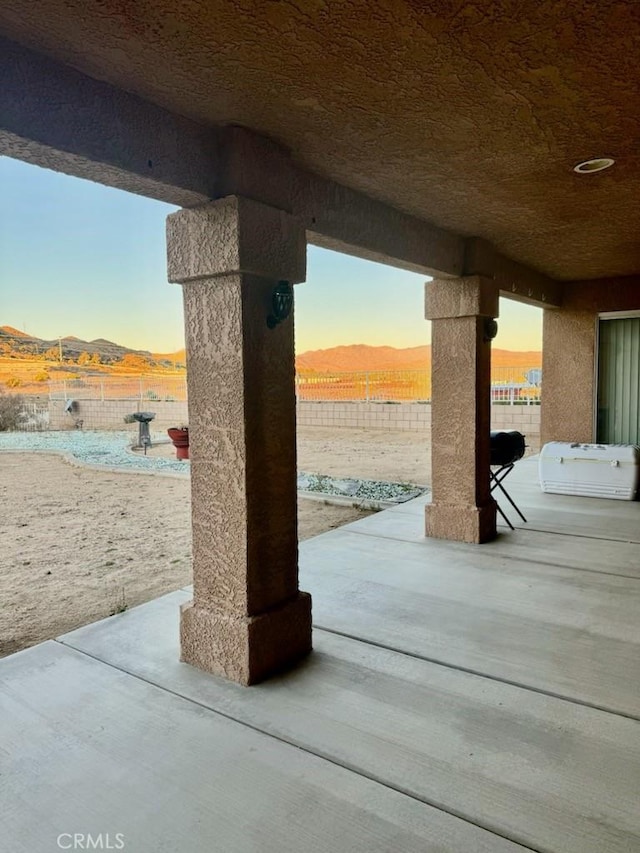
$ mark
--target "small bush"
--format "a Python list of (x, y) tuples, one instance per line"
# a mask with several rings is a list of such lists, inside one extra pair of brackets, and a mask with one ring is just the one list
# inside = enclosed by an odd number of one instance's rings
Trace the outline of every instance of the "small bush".
[(5, 383), (7, 387), (12, 388), (18, 387), (22, 384), (22, 380), (18, 377), (12, 376), (7, 379)]
[(12, 431), (18, 429), (24, 412), (24, 400), (23, 395), (7, 394), (0, 389), (0, 431)]
[(49, 379), (49, 375), (47, 372), (43, 370), (44, 371), (40, 371), (35, 374), (34, 379), (37, 382), (44, 382), (48, 380)]

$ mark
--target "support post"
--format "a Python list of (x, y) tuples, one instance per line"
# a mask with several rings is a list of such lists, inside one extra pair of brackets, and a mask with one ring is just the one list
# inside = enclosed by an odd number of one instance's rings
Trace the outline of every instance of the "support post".
[(432, 537), (477, 543), (489, 541), (496, 536), (496, 505), (490, 494), (490, 480), (491, 320), (498, 316), (498, 291), (492, 279), (475, 276), (451, 280), (436, 280), (426, 285), (426, 318), (433, 320), (432, 333), (432, 503), (426, 507), (426, 534)]
[(295, 378), (292, 315), (272, 328), (267, 323), (274, 289), (280, 281), (303, 282), (306, 271), (306, 236), (296, 218), (274, 208), (240, 197), (233, 196), (170, 215), (167, 221), (169, 280), (183, 284), (186, 337), (191, 470), (194, 597), (181, 611), (181, 659), (187, 663), (244, 684), (255, 683), (306, 655), (311, 650), (311, 598), (298, 590), (295, 406)]
[[(544, 389), (541, 407), (541, 446), (550, 441), (563, 441), (589, 443), (596, 440), (595, 417), (595, 399), (596, 393), (595, 370), (597, 362), (597, 328), (598, 316), (596, 310), (589, 305), (575, 308), (570, 301), (568, 306), (558, 311), (545, 310), (543, 324), (543, 369)], [(573, 288), (568, 286), (568, 293), (573, 297)]]

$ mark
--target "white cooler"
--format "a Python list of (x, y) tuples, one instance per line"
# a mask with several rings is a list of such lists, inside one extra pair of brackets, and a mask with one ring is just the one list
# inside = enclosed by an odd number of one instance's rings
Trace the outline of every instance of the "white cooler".
[(549, 442), (542, 447), (539, 460), (539, 474), (542, 491), (548, 493), (628, 500), (634, 500), (640, 492), (640, 447), (633, 445), (574, 444), (561, 442)]

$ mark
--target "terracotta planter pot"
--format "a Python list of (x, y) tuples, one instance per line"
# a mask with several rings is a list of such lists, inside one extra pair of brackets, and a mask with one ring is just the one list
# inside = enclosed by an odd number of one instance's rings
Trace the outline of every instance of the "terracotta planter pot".
[(188, 429), (175, 428), (171, 428), (166, 431), (176, 449), (176, 459), (183, 460), (189, 459), (189, 433)]

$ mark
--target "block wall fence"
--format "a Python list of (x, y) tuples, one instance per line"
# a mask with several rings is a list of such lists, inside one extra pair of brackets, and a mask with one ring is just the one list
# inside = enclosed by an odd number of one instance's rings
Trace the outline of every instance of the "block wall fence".
[[(426, 403), (326, 402), (299, 402), (297, 408), (297, 418), (298, 426), (369, 428), (393, 431), (398, 430), (406, 430), (431, 433), (431, 405)], [(523, 433), (527, 438), (527, 442), (532, 448), (539, 449), (540, 435), (540, 405), (525, 406), (515, 405), (492, 405), (491, 410), (491, 419), (492, 429), (514, 429)]]
[(156, 432), (188, 423), (187, 402), (176, 402), (154, 401), (140, 405), (138, 401), (126, 400), (80, 400), (75, 401), (76, 408), (72, 414), (64, 412), (65, 400), (49, 400), (49, 430), (64, 430), (76, 428), (76, 422), (82, 421), (82, 428), (92, 430), (136, 430), (138, 424), (125, 424), (124, 417), (138, 411), (151, 411), (157, 414), (151, 425), (151, 431)]
[[(299, 402), (297, 406), (297, 425), (330, 428), (365, 428), (391, 431), (404, 430), (431, 433), (431, 405), (426, 403), (327, 402)], [(71, 415), (64, 412), (64, 401), (49, 401), (49, 428), (53, 430), (74, 429), (76, 422), (81, 420), (83, 429), (119, 430), (133, 427), (124, 423), (124, 416), (141, 409), (137, 401), (125, 400), (77, 400), (77, 410)], [(537, 449), (540, 441), (540, 406), (492, 405), (492, 429), (516, 429), (527, 437), (528, 444)], [(171, 427), (188, 423), (187, 402), (155, 401), (145, 405), (145, 410), (155, 411), (156, 417), (151, 425), (152, 432), (159, 432)]]

